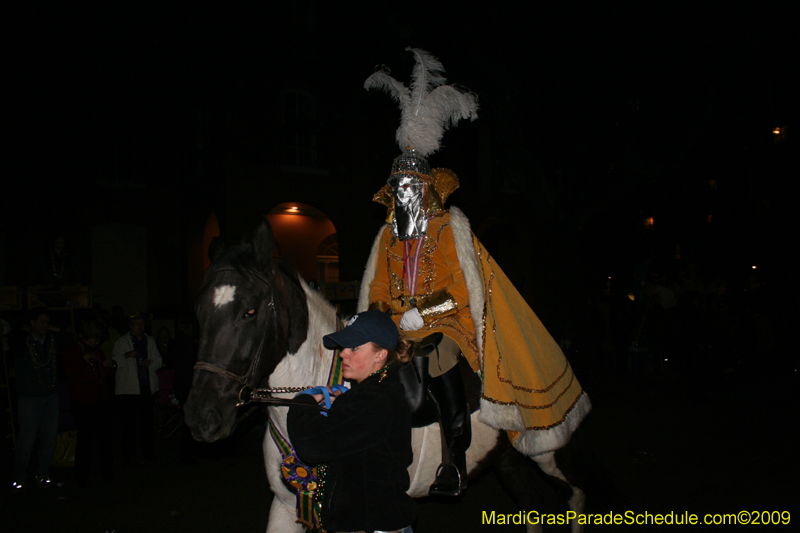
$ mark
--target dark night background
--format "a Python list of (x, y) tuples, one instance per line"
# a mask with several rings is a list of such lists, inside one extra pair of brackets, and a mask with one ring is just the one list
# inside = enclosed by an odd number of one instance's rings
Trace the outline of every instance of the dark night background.
[(794, 185), (796, 180), (797, 46), (789, 2), (680, 4), (655, 2), (615, 5), (564, 3), (545, 7), (532, 3), (347, 4), (300, 1), (288, 3), (165, 3), (107, 2), (96, 6), (27, 4), (8, 22), (6, 129), (11, 137), (2, 197), (0, 285), (28, 285), (35, 258), (57, 234), (66, 236), (72, 253), (80, 259), (82, 283), (94, 286), (92, 232), (100, 226), (133, 225), (145, 231), (146, 310), (156, 318), (173, 318), (190, 310), (202, 275), (203, 237), (212, 212), (225, 239), (234, 243), (249, 235), (256, 221), (282, 202), (303, 202), (326, 213), (338, 234), (340, 281), (358, 280), (385, 209), (369, 199), (382, 186), (398, 150), (393, 136), (400, 114), (386, 93), (363, 91), (362, 84), (378, 65), (388, 65), (397, 79), (408, 82), (413, 60), (406, 45), (426, 49), (443, 61), (449, 80), (478, 93), (479, 119), (450, 130), (430, 164), (454, 169), (462, 183), (449, 202), (465, 211), (475, 231), (558, 340), (571, 339), (610, 367), (621, 368), (643, 312), (642, 291), (645, 282), (699, 287), (732, 317), (720, 346), (738, 347), (704, 369), (713, 375), (738, 364), (760, 365), (755, 355), (769, 341), (770, 367), (787, 373), (796, 354), (797, 274), (788, 267), (796, 246)]
[[(365, 92), (360, 86), (376, 65), (387, 64), (397, 78), (406, 82), (413, 62), (405, 46), (425, 48), (443, 59), (450, 80), (477, 92), (481, 105), (479, 121), (462, 124), (445, 136), (443, 151), (431, 163), (456, 170), (463, 184), (451, 201), (466, 211), (479, 237), (498, 224), (511, 228), (488, 238), (512, 239), (514, 251), (507, 267), (527, 297), (548, 309), (591, 293), (610, 275), (623, 282), (646, 247), (654, 250), (656, 261), (672, 263), (679, 245), (683, 263), (694, 262), (710, 276), (741, 284), (755, 263), (772, 284), (796, 283), (781, 270), (781, 259), (790, 252), (789, 157), (795, 146), (790, 130), (782, 142), (774, 142), (773, 128), (786, 127), (796, 113), (787, 2), (725, 11), (710, 8), (565, 6), (560, 9), (513, 8), (502, 3), (485, 10), (482, 4), (427, 8), (425, 14), (373, 4), (363, 10), (326, 3), (298, 2), (288, 5), (234, 7), (203, 3), (142, 8), (133, 3), (112, 3), (103, 8), (32, 10), (19, 20), (9, 108), (17, 166), (8, 176), (3, 224), (4, 284), (24, 284), (29, 261), (55, 232), (66, 233), (75, 255), (82, 255), (83, 279), (91, 284), (89, 232), (93, 224), (123, 221), (147, 228), (150, 308), (185, 308), (194, 296), (186, 283), (187, 250), (175, 245), (204, 230), (210, 212), (216, 212), (223, 234), (234, 242), (249, 233), (254, 219), (284, 201), (301, 201), (325, 211), (339, 230), (341, 280), (359, 279), (372, 235), (382, 219), (383, 208), (370, 202), (398, 151), (392, 137), (400, 115), (386, 94)], [(313, 161), (292, 161), (292, 142), (307, 146), (313, 136)], [(293, 92), (312, 99), (313, 112), (288, 110)], [(655, 228), (645, 236), (641, 222), (652, 215)]]

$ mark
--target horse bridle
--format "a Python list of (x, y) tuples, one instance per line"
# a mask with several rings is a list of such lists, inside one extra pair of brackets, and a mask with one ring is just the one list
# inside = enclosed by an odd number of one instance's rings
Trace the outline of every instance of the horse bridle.
[[(255, 382), (258, 377), (258, 372), (267, 334), (270, 330), (270, 322), (274, 319), (277, 324), (277, 314), (273, 294), (270, 290), (270, 300), (267, 305), (268, 316), (263, 335), (255, 356), (246, 374), (238, 375), (214, 363), (198, 362), (194, 365), (194, 369), (206, 370), (238, 382), (243, 385), (239, 392), (236, 407), (242, 406), (254, 401), (279, 405), (294, 405), (293, 401), (289, 399), (272, 397), (271, 395), (277, 393), (286, 393), (301, 392), (312, 387), (310, 386), (262, 388), (255, 388)], [(256, 276), (269, 285), (268, 281), (257, 275)], [(218, 270), (232, 270), (232, 268), (222, 268)], [(277, 335), (274, 342), (277, 350)], [(327, 410), (323, 406), (321, 410)]]

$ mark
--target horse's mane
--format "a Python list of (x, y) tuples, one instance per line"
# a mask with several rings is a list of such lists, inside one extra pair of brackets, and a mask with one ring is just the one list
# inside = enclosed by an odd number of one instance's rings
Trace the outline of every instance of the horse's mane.
[[(246, 242), (241, 244), (229, 247), (222, 250), (212, 263), (205, 275), (203, 286), (221, 269), (234, 269), (242, 275), (251, 280), (255, 281), (264, 279), (264, 274), (256, 258), (252, 243)], [(272, 261), (275, 267), (275, 271), (283, 274), (296, 283), (298, 282), (298, 275), (288, 264), (284, 258), (277, 258)]]

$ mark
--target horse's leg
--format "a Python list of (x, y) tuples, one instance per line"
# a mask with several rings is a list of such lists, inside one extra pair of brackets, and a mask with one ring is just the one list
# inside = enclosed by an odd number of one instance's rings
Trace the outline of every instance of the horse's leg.
[(280, 453), (271, 438), (268, 430), (262, 443), (262, 449), (265, 460), (265, 468), (268, 480), (273, 496), (267, 527), (267, 533), (303, 533), (303, 526), (297, 523), (296, 508), (296, 496), (290, 492), (283, 484), (280, 469), (281, 458)]
[[(569, 509), (579, 515), (583, 513), (585, 502), (585, 495), (581, 489), (572, 485), (566, 478), (557, 466), (554, 451), (532, 457), (542, 471), (549, 476), (555, 477), (567, 483), (572, 490), (572, 495), (568, 501)], [(571, 529), (572, 533), (580, 533), (584, 530), (577, 518), (572, 520), (571, 525)]]
[[(523, 456), (510, 446), (501, 453), (492, 465), (499, 482), (521, 511), (525, 512), (542, 508), (543, 499), (540, 492), (534, 489), (536, 481)], [(526, 532), (531, 533), (542, 533), (542, 525), (526, 523)]]
[(296, 522), (297, 518), (295, 508), (287, 506), (276, 494), (273, 498), (268, 521), (267, 533), (303, 533), (303, 526)]

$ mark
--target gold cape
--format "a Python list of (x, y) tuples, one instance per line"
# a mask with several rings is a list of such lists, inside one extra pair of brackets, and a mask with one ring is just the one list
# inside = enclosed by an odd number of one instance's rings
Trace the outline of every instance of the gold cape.
[(476, 237), (473, 236), (473, 245), (477, 255), (482, 284), (484, 288), (485, 309), (483, 318), (482, 369), (477, 361), (469, 361), (474, 369), (483, 371), (483, 388), (482, 399), (497, 405), (513, 405), (518, 406), (525, 430), (545, 430), (561, 424), (582, 395), (583, 391), (570, 365), (559, 346), (530, 307)]
[[(458, 260), (467, 284), (478, 349), (477, 357), (466, 354), (473, 369), (482, 371), (483, 381), (480, 420), (496, 429), (507, 430), (516, 448), (529, 456), (550, 452), (565, 445), (576, 428), (591, 409), (589, 398), (582, 389), (561, 349), (510, 281), (473, 234), (466, 217), (457, 207), (450, 207), (451, 223)], [(377, 236), (363, 276), (358, 307), (359, 312), (367, 309), (369, 302), (369, 288), (375, 273), (378, 248), (382, 243), (383, 227)]]

